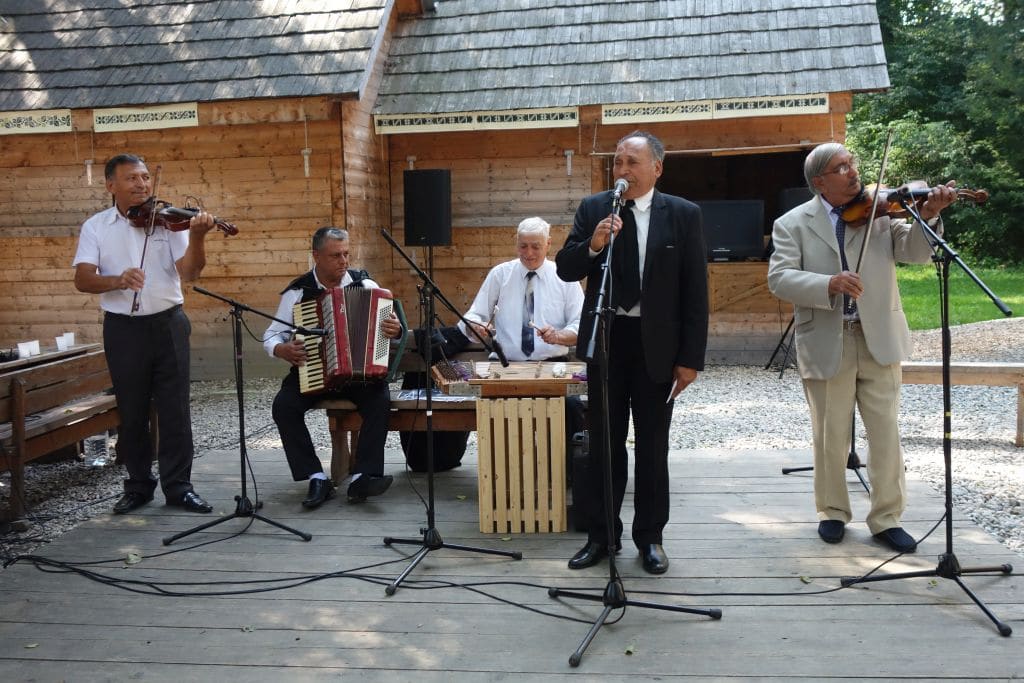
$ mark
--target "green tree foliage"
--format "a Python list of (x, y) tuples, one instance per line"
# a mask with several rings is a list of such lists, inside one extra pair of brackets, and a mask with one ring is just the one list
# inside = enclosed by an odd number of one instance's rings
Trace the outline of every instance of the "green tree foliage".
[(924, 2), (920, 0), (879, 0), (877, 5), (892, 85), (888, 92), (856, 95), (849, 121), (848, 146), (863, 159), (862, 175), (868, 182), (876, 179), (888, 129), (895, 131), (885, 181), (890, 186), (913, 179), (926, 179), (930, 185), (955, 179), (959, 187), (984, 188), (990, 193), (990, 201), (978, 207), (962, 201), (944, 213), (947, 237), (954, 246), (970, 256), (993, 263), (1024, 263), (1024, 230), (1019, 218), (1024, 202), (1024, 2), (1016, 0), (1001, 2)]

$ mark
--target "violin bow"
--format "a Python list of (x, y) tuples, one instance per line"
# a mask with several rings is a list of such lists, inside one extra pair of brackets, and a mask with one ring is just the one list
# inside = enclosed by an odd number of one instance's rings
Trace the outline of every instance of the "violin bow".
[[(149, 225), (146, 229), (143, 248), (139, 266), (140, 270), (144, 268), (144, 264), (148, 243), (148, 239), (155, 229), (155, 221), (157, 212), (156, 205), (158, 188), (162, 169), (161, 165), (157, 165), (155, 173), (151, 200), (152, 198), (153, 205), (150, 216)], [(139, 298), (140, 289), (134, 292), (131, 310), (131, 315), (133, 315), (140, 309)]]
[(861, 265), (873, 227), (885, 171), (887, 166), (888, 157), (893, 136), (893, 130), (891, 126), (888, 131), (882, 159), (874, 193), (869, 221), (867, 225), (862, 244), (858, 255), (856, 268), (853, 271), (859, 275)]

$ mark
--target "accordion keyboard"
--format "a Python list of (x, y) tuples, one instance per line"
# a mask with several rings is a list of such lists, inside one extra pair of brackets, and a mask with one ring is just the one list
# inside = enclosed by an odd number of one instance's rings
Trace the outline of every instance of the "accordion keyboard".
[[(300, 392), (304, 394), (322, 391), (326, 388), (324, 365), (322, 350), (321, 337), (313, 335), (311, 336), (297, 335), (304, 345), (306, 353), (306, 362), (298, 368)], [(312, 328), (320, 327), (317, 299), (296, 304), (293, 310), (294, 323), (298, 326)]]

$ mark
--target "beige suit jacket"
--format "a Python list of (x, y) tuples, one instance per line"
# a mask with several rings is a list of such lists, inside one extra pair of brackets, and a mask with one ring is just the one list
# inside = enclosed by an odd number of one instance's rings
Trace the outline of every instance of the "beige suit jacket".
[[(795, 309), (795, 338), (799, 371), (803, 379), (829, 379), (838, 372), (842, 351), (842, 296), (829, 296), (828, 280), (841, 270), (838, 243), (826, 209), (818, 196), (776, 219), (772, 236), (774, 248), (768, 271), (768, 286), (774, 295), (793, 304)], [(875, 220), (859, 272), (865, 289), (857, 304), (864, 335), (869, 351), (878, 363), (887, 365), (899, 362), (909, 356), (911, 349), (910, 336), (896, 280), (896, 263), (927, 263), (933, 253), (922, 230), (906, 221), (883, 217)], [(866, 231), (866, 226), (857, 229), (847, 228), (845, 249), (850, 270), (855, 271)], [(941, 234), (941, 222), (934, 229)]]

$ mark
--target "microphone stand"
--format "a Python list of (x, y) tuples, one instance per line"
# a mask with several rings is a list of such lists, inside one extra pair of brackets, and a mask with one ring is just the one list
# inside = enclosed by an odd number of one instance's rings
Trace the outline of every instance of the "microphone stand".
[(954, 581), (995, 625), (1001, 636), (1009, 636), (1013, 633), (1011, 627), (997, 618), (989, 608), (971, 590), (961, 579), (961, 575), (968, 574), (998, 572), (1009, 575), (1013, 569), (1009, 563), (997, 566), (968, 568), (961, 566), (954, 552), (953, 545), (952, 458), (951, 379), (950, 373), (951, 341), (949, 318), (949, 277), (950, 263), (955, 262), (982, 290), (1005, 316), (1011, 316), (1012, 312), (970, 269), (950, 246), (922, 220), (920, 214), (908, 205), (907, 199), (901, 196), (899, 202), (917, 222), (935, 250), (932, 259), (936, 264), (940, 287), (943, 397), (943, 455), (945, 471), (945, 552), (939, 555), (936, 569), (860, 577), (843, 577), (840, 584), (845, 587), (856, 584), (919, 577), (940, 577)]
[[(420, 529), (423, 538), (418, 539), (383, 537), (383, 543), (388, 546), (399, 544), (419, 545), (420, 549), (413, 557), (408, 566), (384, 589), (387, 596), (393, 595), (402, 581), (411, 573), (430, 552), (444, 548), (509, 557), (518, 560), (522, 559), (521, 552), (495, 550), (445, 543), (435, 525), (435, 512), (433, 438), (432, 399), (434, 380), (431, 372), (432, 362), (431, 338), (435, 316), (435, 297), (440, 300), (454, 312), (454, 307), (439, 290), (432, 278), (422, 271), (411, 258), (397, 243), (385, 229), (381, 229), (382, 236), (414, 270), (423, 282), (421, 290), (421, 318), (427, 321), (424, 331), (425, 343), (422, 351), (426, 365), (426, 441), (428, 486), (427, 527)], [(432, 272), (432, 247), (428, 247), (428, 269)], [(481, 342), (490, 351), (491, 347), (481, 338)]]
[[(233, 325), (234, 370), (238, 410), (241, 494), (234, 497), (236, 508), (233, 513), (163, 539), (163, 545), (169, 545), (176, 540), (236, 518), (254, 518), (298, 536), (307, 542), (311, 540), (312, 535), (295, 529), (261, 515), (256, 511), (263, 506), (263, 501), (258, 500), (254, 503), (247, 495), (247, 485), (246, 466), (248, 459), (246, 445), (243, 388), (243, 360), (241, 326), (242, 311), (248, 311), (272, 320), (291, 326), (302, 334), (323, 334), (323, 330), (311, 330), (283, 321), (247, 306), (237, 301), (214, 293), (194, 285), (193, 290), (202, 294), (230, 304)], [(244, 527), (243, 532), (249, 527)]]
[[(603, 603), (603, 609), (569, 660), (570, 667), (578, 667), (584, 653), (613, 610), (630, 606), (703, 615), (719, 620), (722, 615), (721, 609), (701, 609), (632, 600), (628, 598), (615, 563), (615, 519), (612, 486), (612, 473), (608, 389), (608, 369), (611, 332), (615, 310), (612, 305), (604, 305), (611, 286), (611, 273), (614, 243), (617, 237), (613, 234), (606, 248), (606, 254), (594, 309), (595, 323), (585, 347), (585, 358), (589, 358), (588, 367), (597, 366), (598, 372), (597, 385), (601, 387), (599, 411), (602, 418), (600, 440), (602, 447), (601, 469), (602, 475), (602, 496), (607, 536), (608, 581), (602, 594), (596, 595), (554, 587), (548, 589), (548, 596), (555, 598), (562, 596)], [(613, 199), (613, 215), (618, 216), (623, 206), (618, 196)], [(588, 384), (594, 381), (588, 378)]]

